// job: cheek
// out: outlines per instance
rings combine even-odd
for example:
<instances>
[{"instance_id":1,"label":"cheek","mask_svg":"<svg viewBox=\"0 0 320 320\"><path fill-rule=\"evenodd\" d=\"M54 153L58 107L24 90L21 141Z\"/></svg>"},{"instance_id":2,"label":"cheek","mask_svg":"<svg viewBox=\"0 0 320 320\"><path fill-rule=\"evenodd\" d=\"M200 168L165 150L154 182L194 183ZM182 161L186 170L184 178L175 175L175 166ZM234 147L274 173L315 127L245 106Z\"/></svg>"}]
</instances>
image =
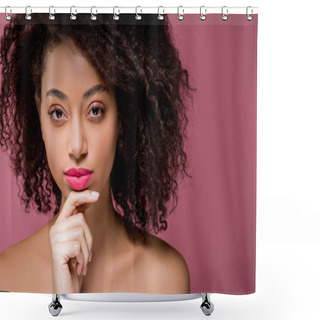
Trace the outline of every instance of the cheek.
<instances>
[{"instance_id":1,"label":"cheek","mask_svg":"<svg viewBox=\"0 0 320 320\"><path fill-rule=\"evenodd\" d=\"M59 159L62 159L62 154L61 156L60 148L59 144L55 143L54 139L53 141L52 139L49 143L45 142L46 147L47 159L50 166L50 167L55 168L59 165L58 164Z\"/></svg>"},{"instance_id":2,"label":"cheek","mask_svg":"<svg viewBox=\"0 0 320 320\"><path fill-rule=\"evenodd\" d=\"M106 130L106 132L103 132L100 136L100 138L95 140L91 145L95 150L94 154L95 152L96 159L98 159L101 161L108 162L113 161L116 145L116 139L115 134L114 132L110 130Z\"/></svg>"},{"instance_id":3,"label":"cheek","mask_svg":"<svg viewBox=\"0 0 320 320\"><path fill-rule=\"evenodd\" d=\"M66 146L63 145L65 138L60 135L55 134L48 129L42 130L42 136L44 141L49 168L54 179L58 183L57 179L59 179L61 171L64 171L63 164L63 159L65 159Z\"/></svg>"},{"instance_id":4,"label":"cheek","mask_svg":"<svg viewBox=\"0 0 320 320\"><path fill-rule=\"evenodd\" d=\"M90 146L89 153L91 150L91 155L94 159L93 160L97 166L96 171L101 171L98 173L107 178L109 177L113 164L114 160L117 142L117 130L115 126L108 126L102 130L97 134L95 138L90 141Z\"/></svg>"}]
</instances>

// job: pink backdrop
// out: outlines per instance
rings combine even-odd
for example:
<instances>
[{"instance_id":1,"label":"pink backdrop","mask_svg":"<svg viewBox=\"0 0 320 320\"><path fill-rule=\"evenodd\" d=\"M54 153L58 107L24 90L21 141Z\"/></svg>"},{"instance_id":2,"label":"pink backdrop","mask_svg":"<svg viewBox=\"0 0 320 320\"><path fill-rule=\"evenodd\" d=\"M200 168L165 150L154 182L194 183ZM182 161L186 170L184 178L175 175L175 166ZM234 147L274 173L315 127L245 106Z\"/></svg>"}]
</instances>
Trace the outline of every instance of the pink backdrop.
<instances>
[{"instance_id":1,"label":"pink backdrop","mask_svg":"<svg viewBox=\"0 0 320 320\"><path fill-rule=\"evenodd\" d=\"M251 22L246 21L244 14L230 15L228 21L222 21L220 14L208 15L206 21L201 21L198 14L186 15L184 21L178 21L176 15L170 15L175 43L178 48L183 65L189 70L192 86L198 88L194 95L194 104L189 113L188 138L186 142L190 167L189 171L193 177L192 183L187 181L180 186L178 207L169 218L167 231L157 235L177 249L184 257L189 267L191 284L190 293L209 292L235 294L246 294L255 292L256 212L256 158L257 30L258 17L256 14ZM15 179L8 165L8 157L0 151L0 253L9 246L29 236L51 219L52 215L42 215L33 210L30 214L26 214L17 196L18 190ZM7 20L0 13L0 35Z\"/></svg>"}]
</instances>

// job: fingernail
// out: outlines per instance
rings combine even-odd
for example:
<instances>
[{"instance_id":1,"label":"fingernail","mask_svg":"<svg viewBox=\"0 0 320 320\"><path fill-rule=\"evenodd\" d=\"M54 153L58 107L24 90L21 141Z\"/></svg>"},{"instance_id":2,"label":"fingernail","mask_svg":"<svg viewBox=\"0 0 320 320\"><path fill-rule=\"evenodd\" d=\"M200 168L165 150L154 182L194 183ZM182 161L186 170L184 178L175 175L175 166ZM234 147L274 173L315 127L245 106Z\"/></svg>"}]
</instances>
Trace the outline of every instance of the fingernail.
<instances>
[{"instance_id":1,"label":"fingernail","mask_svg":"<svg viewBox=\"0 0 320 320\"><path fill-rule=\"evenodd\" d=\"M92 258L92 252L91 250L89 258L89 262L91 262Z\"/></svg>"},{"instance_id":2,"label":"fingernail","mask_svg":"<svg viewBox=\"0 0 320 320\"><path fill-rule=\"evenodd\" d=\"M93 197L98 198L99 197L99 193L95 191L91 191L92 196L95 196Z\"/></svg>"}]
</instances>

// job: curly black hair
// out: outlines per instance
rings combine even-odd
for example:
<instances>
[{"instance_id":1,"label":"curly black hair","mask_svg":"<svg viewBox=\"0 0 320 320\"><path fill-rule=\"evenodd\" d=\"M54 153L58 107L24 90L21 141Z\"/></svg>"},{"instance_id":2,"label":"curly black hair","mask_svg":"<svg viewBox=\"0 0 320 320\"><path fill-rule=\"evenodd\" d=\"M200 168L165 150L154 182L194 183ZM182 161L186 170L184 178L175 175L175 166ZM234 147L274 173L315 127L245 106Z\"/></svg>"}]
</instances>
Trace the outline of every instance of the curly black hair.
<instances>
[{"instance_id":1,"label":"curly black hair","mask_svg":"<svg viewBox=\"0 0 320 320\"><path fill-rule=\"evenodd\" d=\"M96 21L90 20L88 14L79 14L73 22L68 14L57 14L55 20L49 20L47 14L33 13L31 20L26 20L22 14L13 15L11 21L5 27L1 42L1 52L0 63L2 77L0 101L0 143L2 150L9 151L10 164L23 190L19 195L27 212L31 201L35 203L38 211L45 213L52 210L52 193L55 197L55 206L54 215L58 213L61 203L61 192L54 180L49 169L34 94L41 96L41 78L45 62L46 53L60 43L71 39L104 79L108 79L114 89L118 110L118 119L121 124L113 167L110 179L112 193L116 204L122 208L124 222L128 235L134 239L134 228L139 228L145 238L150 236L152 228L156 234L161 230L167 230L167 212L166 203L173 197L174 205L170 213L177 207L177 176L179 172L191 178L187 171L187 157L184 147L184 139L188 122L185 97L191 98L193 89L190 85L188 71L182 67L178 51L171 36L171 26L167 17L162 21L157 19L157 15L144 15L142 21L136 21L133 15L121 15L118 21L113 20L111 15L100 15Z\"/></svg>"}]
</instances>

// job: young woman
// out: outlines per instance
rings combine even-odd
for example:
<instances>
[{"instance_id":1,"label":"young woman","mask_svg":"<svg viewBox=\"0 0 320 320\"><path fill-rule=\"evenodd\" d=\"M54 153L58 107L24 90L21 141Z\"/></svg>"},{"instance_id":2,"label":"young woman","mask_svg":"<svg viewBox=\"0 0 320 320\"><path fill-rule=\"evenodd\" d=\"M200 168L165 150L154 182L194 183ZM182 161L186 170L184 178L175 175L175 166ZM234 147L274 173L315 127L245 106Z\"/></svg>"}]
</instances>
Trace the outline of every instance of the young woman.
<instances>
[{"instance_id":1,"label":"young woman","mask_svg":"<svg viewBox=\"0 0 320 320\"><path fill-rule=\"evenodd\" d=\"M30 237L10 247L0 254L0 291L15 291L57 293L100 292L128 292L166 294L189 293L190 282L187 264L180 253L161 239L151 234L151 230L158 232L167 228L167 205L170 199L176 200L177 177L179 172L186 176L187 161L183 140L187 123L184 95L190 95L188 72L183 69L170 35L170 26L166 18L162 23L156 16L144 16L144 22L136 22L133 15L123 15L117 23L109 15L100 15L98 21L91 21L88 15L78 15L76 21L71 21L68 14L56 15L56 20L50 21L47 14L33 14L30 21L25 20L23 15L16 15L5 28L1 43L2 80L0 102L0 143L4 150L9 150L11 163L24 191L21 197L27 209L33 201L39 211L46 213L52 209L52 197L55 202L54 218Z\"/></svg>"}]
</instances>

